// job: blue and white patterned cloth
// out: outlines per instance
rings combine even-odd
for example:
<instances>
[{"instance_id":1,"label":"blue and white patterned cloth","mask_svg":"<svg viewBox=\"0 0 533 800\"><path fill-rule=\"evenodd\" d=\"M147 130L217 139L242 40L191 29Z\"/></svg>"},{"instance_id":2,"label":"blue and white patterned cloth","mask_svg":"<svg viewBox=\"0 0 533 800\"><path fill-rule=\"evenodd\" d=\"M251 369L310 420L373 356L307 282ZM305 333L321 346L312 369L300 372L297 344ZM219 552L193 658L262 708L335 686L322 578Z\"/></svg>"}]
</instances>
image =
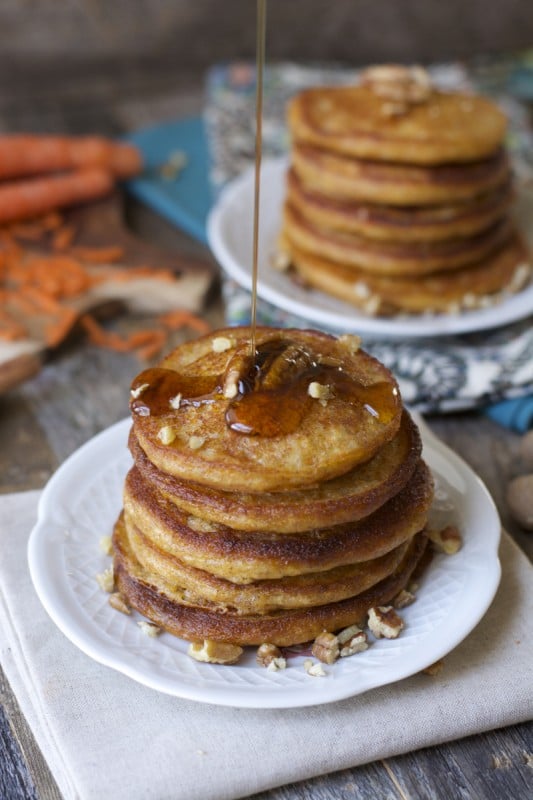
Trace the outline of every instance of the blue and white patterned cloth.
<instances>
[{"instance_id":1,"label":"blue and white patterned cloth","mask_svg":"<svg viewBox=\"0 0 533 800\"><path fill-rule=\"evenodd\" d=\"M466 335L401 341L365 338L364 347L386 364L398 378L404 399L412 407L424 412L445 412L484 406L505 399L533 394L533 326L530 318L504 327ZM237 63L213 68L208 77L208 100L205 116L211 160L211 181L217 191L251 164L254 152L255 68L248 63ZM533 179L533 138L527 111L516 95L524 96L524 85L533 95L533 50L515 58L486 60L478 65L453 64L436 66L430 69L433 78L440 86L475 90L491 95L504 109L510 120L508 143L515 167L522 179ZM266 156L286 153L288 141L285 119L285 106L289 97L304 88L313 85L353 83L357 76L357 70L297 66L290 63L267 66L264 83L263 151ZM231 281L224 284L228 323L244 324L250 320L250 294ZM293 316L263 301L258 302L258 318L261 323L281 326L314 327L310 322ZM508 413L499 418L505 423L510 419Z\"/></svg>"}]
</instances>

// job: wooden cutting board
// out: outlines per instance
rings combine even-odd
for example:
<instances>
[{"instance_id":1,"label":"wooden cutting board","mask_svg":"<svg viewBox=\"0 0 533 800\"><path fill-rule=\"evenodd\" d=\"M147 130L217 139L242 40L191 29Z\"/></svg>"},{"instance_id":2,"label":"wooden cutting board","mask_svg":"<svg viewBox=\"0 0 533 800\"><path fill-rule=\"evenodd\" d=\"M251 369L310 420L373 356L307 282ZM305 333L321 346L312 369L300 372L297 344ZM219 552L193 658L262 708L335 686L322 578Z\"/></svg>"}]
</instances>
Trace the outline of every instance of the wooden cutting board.
<instances>
[{"instance_id":1,"label":"wooden cutting board","mask_svg":"<svg viewBox=\"0 0 533 800\"><path fill-rule=\"evenodd\" d=\"M79 315L89 311L97 313L106 308L125 309L152 314L162 313L175 309L183 309L197 313L201 310L215 278L215 266L207 260L197 260L165 250L141 239L128 230L124 222L122 199L118 192L109 198L79 207L63 214L65 224L72 224L76 231L75 246L97 248L119 245L123 250L124 256L120 263L104 269L111 277L82 294L63 302ZM5 392L36 373L52 351L46 346L44 334L46 318L28 314L19 319L28 331L28 337L14 341L0 340L0 393ZM119 274L129 267L154 267L154 276L137 277L126 281L119 279L114 281L111 276L114 269ZM50 252L49 237L38 241L27 241L19 237L17 241L29 255ZM170 270L175 278L171 281L157 277L157 270ZM88 271L102 271L102 265L86 263Z\"/></svg>"}]
</instances>

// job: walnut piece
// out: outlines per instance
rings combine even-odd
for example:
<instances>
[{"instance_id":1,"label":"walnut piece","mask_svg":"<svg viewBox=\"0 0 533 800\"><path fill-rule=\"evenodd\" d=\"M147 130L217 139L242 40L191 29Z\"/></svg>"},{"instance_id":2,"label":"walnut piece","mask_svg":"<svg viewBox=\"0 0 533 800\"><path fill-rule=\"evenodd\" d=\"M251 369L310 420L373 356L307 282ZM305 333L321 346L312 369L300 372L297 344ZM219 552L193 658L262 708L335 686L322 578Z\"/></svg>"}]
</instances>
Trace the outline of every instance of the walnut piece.
<instances>
[{"instance_id":1,"label":"walnut piece","mask_svg":"<svg viewBox=\"0 0 533 800\"><path fill-rule=\"evenodd\" d=\"M371 608L368 613L368 626L370 630L376 638L396 639L404 628L404 623L402 619L390 605Z\"/></svg>"},{"instance_id":2,"label":"walnut piece","mask_svg":"<svg viewBox=\"0 0 533 800\"><path fill-rule=\"evenodd\" d=\"M377 96L393 103L414 105L425 102L429 99L432 91L431 81L428 72L419 66L408 67L399 65L379 65L365 69L361 75L361 81L364 85L368 85Z\"/></svg>"},{"instance_id":3,"label":"walnut piece","mask_svg":"<svg viewBox=\"0 0 533 800\"><path fill-rule=\"evenodd\" d=\"M369 646L367 635L364 631L360 630L352 636L345 644L340 651L340 657L348 657L367 650Z\"/></svg>"},{"instance_id":4,"label":"walnut piece","mask_svg":"<svg viewBox=\"0 0 533 800\"><path fill-rule=\"evenodd\" d=\"M148 621L142 620L137 623L142 632L147 636L151 638L155 638L161 633L161 629L155 624Z\"/></svg>"},{"instance_id":5,"label":"walnut piece","mask_svg":"<svg viewBox=\"0 0 533 800\"><path fill-rule=\"evenodd\" d=\"M405 589L404 589L393 599L392 604L395 609L399 610L408 606L415 602L416 598L415 594Z\"/></svg>"},{"instance_id":6,"label":"walnut piece","mask_svg":"<svg viewBox=\"0 0 533 800\"><path fill-rule=\"evenodd\" d=\"M99 542L99 547L102 553L106 555L112 555L113 552L111 536L108 535L100 537Z\"/></svg>"},{"instance_id":7,"label":"walnut piece","mask_svg":"<svg viewBox=\"0 0 533 800\"><path fill-rule=\"evenodd\" d=\"M102 590L108 593L112 593L114 588L114 575L113 568L114 567L110 566L103 572L96 575L96 580L98 584Z\"/></svg>"},{"instance_id":8,"label":"walnut piece","mask_svg":"<svg viewBox=\"0 0 533 800\"><path fill-rule=\"evenodd\" d=\"M195 436L191 436L188 441L188 445L190 449L195 450L200 448L204 445L205 441L205 437Z\"/></svg>"},{"instance_id":9,"label":"walnut piece","mask_svg":"<svg viewBox=\"0 0 533 800\"><path fill-rule=\"evenodd\" d=\"M212 342L212 348L213 352L217 353L221 353L227 351L233 346L233 342L230 338L222 336L214 338Z\"/></svg>"},{"instance_id":10,"label":"walnut piece","mask_svg":"<svg viewBox=\"0 0 533 800\"><path fill-rule=\"evenodd\" d=\"M352 638L362 631L358 624L355 624L343 629L336 634L339 644L345 644L352 639Z\"/></svg>"},{"instance_id":11,"label":"walnut piece","mask_svg":"<svg viewBox=\"0 0 533 800\"><path fill-rule=\"evenodd\" d=\"M149 387L149 383L144 383L134 389L130 389L130 395L132 399L136 399Z\"/></svg>"},{"instance_id":12,"label":"walnut piece","mask_svg":"<svg viewBox=\"0 0 533 800\"><path fill-rule=\"evenodd\" d=\"M315 640L312 647L312 654L322 662L328 664L334 663L339 657L339 642L337 636L324 630Z\"/></svg>"},{"instance_id":13,"label":"walnut piece","mask_svg":"<svg viewBox=\"0 0 533 800\"><path fill-rule=\"evenodd\" d=\"M354 355L360 350L361 344L361 337L357 335L349 334L343 334L338 337L338 341L347 349L350 355Z\"/></svg>"},{"instance_id":14,"label":"walnut piece","mask_svg":"<svg viewBox=\"0 0 533 800\"><path fill-rule=\"evenodd\" d=\"M291 258L289 254L284 251L280 250L272 254L270 261L272 268L280 272L284 272L288 271L291 265Z\"/></svg>"},{"instance_id":15,"label":"walnut piece","mask_svg":"<svg viewBox=\"0 0 533 800\"><path fill-rule=\"evenodd\" d=\"M262 643L257 651L256 658L256 663L273 671L286 668L286 661L280 650L276 645L268 643Z\"/></svg>"},{"instance_id":16,"label":"walnut piece","mask_svg":"<svg viewBox=\"0 0 533 800\"><path fill-rule=\"evenodd\" d=\"M462 545L462 538L457 527L449 525L440 530L436 529L431 529L427 531L428 537L435 547L438 550L448 555L452 555L459 551Z\"/></svg>"},{"instance_id":17,"label":"walnut piece","mask_svg":"<svg viewBox=\"0 0 533 800\"><path fill-rule=\"evenodd\" d=\"M113 592L110 596L108 601L110 606L111 606L118 611L126 615L131 615L131 610L120 593L118 592Z\"/></svg>"},{"instance_id":18,"label":"walnut piece","mask_svg":"<svg viewBox=\"0 0 533 800\"><path fill-rule=\"evenodd\" d=\"M316 399L323 405L327 404L327 401L331 399L334 395L332 390L330 386L326 384L321 384L318 382L314 381L309 384L308 389L308 394L311 398Z\"/></svg>"},{"instance_id":19,"label":"walnut piece","mask_svg":"<svg viewBox=\"0 0 533 800\"><path fill-rule=\"evenodd\" d=\"M179 410L179 409L181 405L182 395L183 394L179 393L177 395L171 398L170 397L169 403L170 407L175 410Z\"/></svg>"},{"instance_id":20,"label":"walnut piece","mask_svg":"<svg viewBox=\"0 0 533 800\"><path fill-rule=\"evenodd\" d=\"M198 642L191 643L188 649L187 654L195 660L206 663L227 664L232 664L236 663L243 653L243 648L232 644L217 642L205 639L202 643Z\"/></svg>"},{"instance_id":21,"label":"walnut piece","mask_svg":"<svg viewBox=\"0 0 533 800\"><path fill-rule=\"evenodd\" d=\"M440 659L427 667L421 671L422 673L432 677L437 676L442 670L444 666L444 660Z\"/></svg>"},{"instance_id":22,"label":"walnut piece","mask_svg":"<svg viewBox=\"0 0 533 800\"><path fill-rule=\"evenodd\" d=\"M313 660L307 659L304 663L304 668L307 674L313 677L323 677L327 674L322 667L321 663L313 663Z\"/></svg>"},{"instance_id":23,"label":"walnut piece","mask_svg":"<svg viewBox=\"0 0 533 800\"><path fill-rule=\"evenodd\" d=\"M157 437L161 442L162 444L167 445L171 444L176 438L176 434L174 430L171 426L164 426L158 431Z\"/></svg>"}]
</instances>

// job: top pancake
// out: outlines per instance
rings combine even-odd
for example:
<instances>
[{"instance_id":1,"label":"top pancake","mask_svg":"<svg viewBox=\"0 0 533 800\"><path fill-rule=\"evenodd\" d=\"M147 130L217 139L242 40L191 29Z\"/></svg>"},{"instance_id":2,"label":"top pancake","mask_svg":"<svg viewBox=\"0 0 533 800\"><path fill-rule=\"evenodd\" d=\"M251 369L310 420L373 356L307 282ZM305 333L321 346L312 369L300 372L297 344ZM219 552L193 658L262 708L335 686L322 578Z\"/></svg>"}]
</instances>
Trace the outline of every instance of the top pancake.
<instances>
[{"instance_id":1,"label":"top pancake","mask_svg":"<svg viewBox=\"0 0 533 800\"><path fill-rule=\"evenodd\" d=\"M493 103L481 97L432 90L425 102L409 105L404 113L390 116L386 113L391 104L389 99L378 94L368 84L351 87L329 87L309 89L296 96L289 105L288 118L292 136L296 142L317 146L331 152L361 158L415 164L437 164L474 161L491 156L502 144L506 129L506 117Z\"/></svg>"},{"instance_id":2,"label":"top pancake","mask_svg":"<svg viewBox=\"0 0 533 800\"><path fill-rule=\"evenodd\" d=\"M402 413L401 400L396 382L385 367L356 346L356 337L333 337L314 331L258 329L256 343L258 351L274 354L262 374L259 390L231 400L228 385L236 391L238 381L245 382L251 332L249 328L229 328L180 346L161 362L159 370L147 370L134 380L133 389L141 390L132 403L134 430L139 443L151 462L164 472L206 486L229 491L280 491L312 485L344 473L370 458L398 432ZM241 421L248 415L253 424L254 413L262 435L242 433L228 426L226 414ZM329 399L309 397L309 383L332 387ZM180 393L183 398L179 408L171 408L169 400ZM171 441L165 445L161 439L161 430L170 434ZM221 343L228 348L216 353Z\"/></svg>"}]
</instances>

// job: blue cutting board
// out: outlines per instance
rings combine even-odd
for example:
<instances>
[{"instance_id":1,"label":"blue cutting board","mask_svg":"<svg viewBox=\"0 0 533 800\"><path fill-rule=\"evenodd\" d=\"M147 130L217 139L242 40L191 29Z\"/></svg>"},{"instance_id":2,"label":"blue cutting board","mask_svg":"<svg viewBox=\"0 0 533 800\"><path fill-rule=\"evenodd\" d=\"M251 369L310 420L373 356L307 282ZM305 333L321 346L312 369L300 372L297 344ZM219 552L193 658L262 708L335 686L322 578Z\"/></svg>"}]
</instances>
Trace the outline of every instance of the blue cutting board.
<instances>
[{"instance_id":1,"label":"blue cutting board","mask_svg":"<svg viewBox=\"0 0 533 800\"><path fill-rule=\"evenodd\" d=\"M139 148L143 156L145 167L142 175L126 183L126 190L182 229L203 243L207 244L206 231L206 220L213 201L209 180L209 156L203 118L193 117L161 124L132 133L127 138ZM186 165L175 178L168 179L162 176L160 170L172 154L183 151L187 160Z\"/></svg>"}]
</instances>

